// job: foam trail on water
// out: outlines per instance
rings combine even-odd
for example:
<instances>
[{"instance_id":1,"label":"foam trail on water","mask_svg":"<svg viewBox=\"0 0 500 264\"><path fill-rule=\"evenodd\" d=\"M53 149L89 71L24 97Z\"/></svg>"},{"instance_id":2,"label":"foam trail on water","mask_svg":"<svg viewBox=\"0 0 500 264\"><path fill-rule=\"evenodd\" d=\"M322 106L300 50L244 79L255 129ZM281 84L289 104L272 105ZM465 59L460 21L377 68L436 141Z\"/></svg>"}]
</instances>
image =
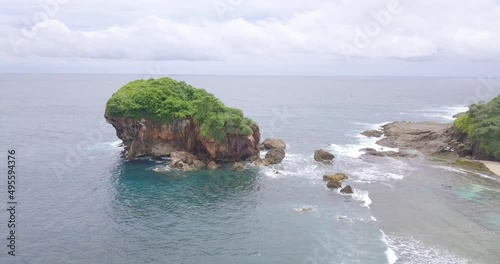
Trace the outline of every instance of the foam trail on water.
<instances>
[{"instance_id":1,"label":"foam trail on water","mask_svg":"<svg viewBox=\"0 0 500 264\"><path fill-rule=\"evenodd\" d=\"M465 169L452 167L448 166L439 165L435 165L431 167L433 167L443 169L446 171L457 172L457 173L466 174L473 174L483 178L495 181L500 182L500 179L496 177L494 177L484 174L468 170Z\"/></svg>"},{"instance_id":2,"label":"foam trail on water","mask_svg":"<svg viewBox=\"0 0 500 264\"><path fill-rule=\"evenodd\" d=\"M364 202L362 206L369 208L372 202L372 201L369 196L369 192L367 191L356 189L354 189L354 193L352 195L353 198L359 201L360 201Z\"/></svg>"},{"instance_id":3,"label":"foam trail on water","mask_svg":"<svg viewBox=\"0 0 500 264\"><path fill-rule=\"evenodd\" d=\"M398 257L394 250L392 249L391 248L386 238L386 237L385 233L381 230L379 231L383 234L382 235L381 241L384 242L387 247L387 249L385 252L389 264L395 264L398 259Z\"/></svg>"},{"instance_id":4,"label":"foam trail on water","mask_svg":"<svg viewBox=\"0 0 500 264\"><path fill-rule=\"evenodd\" d=\"M415 110L411 112L403 112L399 114L404 115L414 115L424 117L431 120L435 121L444 122L449 122L455 119L453 116L459 113L468 111L469 107L465 106L442 106L444 107L430 108Z\"/></svg>"},{"instance_id":5,"label":"foam trail on water","mask_svg":"<svg viewBox=\"0 0 500 264\"><path fill-rule=\"evenodd\" d=\"M330 148L335 154L351 158L360 158L364 153L360 150L364 148L371 148L375 149L379 151L394 151L396 152L400 150L397 148L390 148L381 146L375 143L382 138L367 137L360 134L358 134L355 136L359 142L356 144L345 144L347 145L330 144Z\"/></svg>"},{"instance_id":6,"label":"foam trail on water","mask_svg":"<svg viewBox=\"0 0 500 264\"><path fill-rule=\"evenodd\" d=\"M307 157L297 154L290 153L286 153L285 159L279 164L261 168L265 175L272 178L282 178L288 176L294 176L312 179L320 179L318 175L322 175L325 174L325 167L320 164L313 162L313 156Z\"/></svg>"},{"instance_id":7,"label":"foam trail on water","mask_svg":"<svg viewBox=\"0 0 500 264\"><path fill-rule=\"evenodd\" d=\"M430 264L464 264L473 263L470 259L464 258L456 255L435 245L431 246L427 246L422 242L411 237L409 238L395 236L389 235L387 236L383 235L388 245L388 249L392 249L387 253L389 261L389 257L394 251L394 254L401 263Z\"/></svg>"}]
</instances>

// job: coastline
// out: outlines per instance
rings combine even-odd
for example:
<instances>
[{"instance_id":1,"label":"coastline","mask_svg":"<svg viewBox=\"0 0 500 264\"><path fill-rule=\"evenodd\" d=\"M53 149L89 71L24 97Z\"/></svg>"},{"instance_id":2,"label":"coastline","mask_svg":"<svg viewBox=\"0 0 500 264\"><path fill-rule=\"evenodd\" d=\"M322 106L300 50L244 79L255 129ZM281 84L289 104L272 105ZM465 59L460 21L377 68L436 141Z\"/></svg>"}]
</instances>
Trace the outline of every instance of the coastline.
<instances>
[{"instance_id":1,"label":"coastline","mask_svg":"<svg viewBox=\"0 0 500 264\"><path fill-rule=\"evenodd\" d=\"M488 161L478 160L478 162L480 162L484 164L489 170L497 176L500 177L500 162Z\"/></svg>"},{"instance_id":2,"label":"coastline","mask_svg":"<svg viewBox=\"0 0 500 264\"><path fill-rule=\"evenodd\" d=\"M416 122L398 121L382 125L378 130L367 130L360 134L369 137L377 138L376 146L394 148L398 151L387 151L372 149L363 149L366 155L397 157L414 157L419 155L412 151L413 150L432 160L481 172L487 172L496 178L500 177L500 162L486 160L482 154L475 150L476 146L465 138L453 128L453 124L430 122Z\"/></svg>"}]
</instances>

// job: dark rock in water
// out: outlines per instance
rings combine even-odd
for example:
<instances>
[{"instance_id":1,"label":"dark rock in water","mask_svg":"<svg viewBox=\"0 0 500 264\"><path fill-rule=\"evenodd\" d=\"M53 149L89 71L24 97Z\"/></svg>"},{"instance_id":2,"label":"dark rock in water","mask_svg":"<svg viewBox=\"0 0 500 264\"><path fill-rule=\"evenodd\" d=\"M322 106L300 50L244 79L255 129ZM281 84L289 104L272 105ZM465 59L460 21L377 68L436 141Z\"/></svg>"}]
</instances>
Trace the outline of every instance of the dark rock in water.
<instances>
[{"instance_id":1,"label":"dark rock in water","mask_svg":"<svg viewBox=\"0 0 500 264\"><path fill-rule=\"evenodd\" d=\"M367 137L373 137L378 138L382 136L383 134L383 132L379 130L367 130L369 131L365 131L361 133L363 135Z\"/></svg>"},{"instance_id":2,"label":"dark rock in water","mask_svg":"<svg viewBox=\"0 0 500 264\"><path fill-rule=\"evenodd\" d=\"M328 181L327 186L328 188L333 189L338 189L342 187L341 183L340 181L336 181L330 180L332 181Z\"/></svg>"},{"instance_id":3,"label":"dark rock in water","mask_svg":"<svg viewBox=\"0 0 500 264\"><path fill-rule=\"evenodd\" d=\"M285 153L284 149L278 148L274 149L272 149L267 152L265 156L265 162L269 163L270 164L277 164L281 162L285 157Z\"/></svg>"},{"instance_id":4,"label":"dark rock in water","mask_svg":"<svg viewBox=\"0 0 500 264\"><path fill-rule=\"evenodd\" d=\"M326 151L322 149L315 151L314 156L315 161L322 162L328 162L332 161L335 157L333 154Z\"/></svg>"},{"instance_id":5,"label":"dark rock in water","mask_svg":"<svg viewBox=\"0 0 500 264\"><path fill-rule=\"evenodd\" d=\"M442 187L451 188L452 188L452 186L441 184Z\"/></svg>"},{"instance_id":6,"label":"dark rock in water","mask_svg":"<svg viewBox=\"0 0 500 264\"><path fill-rule=\"evenodd\" d=\"M284 149L286 148L286 144L283 140L279 139L271 138L267 138L269 139L265 139L259 148L262 148L267 150L276 149Z\"/></svg>"},{"instance_id":7,"label":"dark rock in water","mask_svg":"<svg viewBox=\"0 0 500 264\"><path fill-rule=\"evenodd\" d=\"M342 193L349 194L353 194L353 191L351 186L349 185L346 186L339 191Z\"/></svg>"},{"instance_id":8,"label":"dark rock in water","mask_svg":"<svg viewBox=\"0 0 500 264\"><path fill-rule=\"evenodd\" d=\"M349 179L348 178L345 174L341 173L336 173L338 174L330 175L324 175L323 178L324 181L335 181L339 182L345 180Z\"/></svg>"},{"instance_id":9,"label":"dark rock in water","mask_svg":"<svg viewBox=\"0 0 500 264\"><path fill-rule=\"evenodd\" d=\"M362 152L377 152L377 150L372 148L363 148L358 151Z\"/></svg>"},{"instance_id":10,"label":"dark rock in water","mask_svg":"<svg viewBox=\"0 0 500 264\"><path fill-rule=\"evenodd\" d=\"M234 163L232 166L232 170L237 171L243 171L245 168L245 164L244 164L240 162L236 162L238 163Z\"/></svg>"},{"instance_id":11,"label":"dark rock in water","mask_svg":"<svg viewBox=\"0 0 500 264\"><path fill-rule=\"evenodd\" d=\"M211 170L215 170L218 169L219 166L213 161L212 161L208 163L207 168L207 169Z\"/></svg>"}]
</instances>

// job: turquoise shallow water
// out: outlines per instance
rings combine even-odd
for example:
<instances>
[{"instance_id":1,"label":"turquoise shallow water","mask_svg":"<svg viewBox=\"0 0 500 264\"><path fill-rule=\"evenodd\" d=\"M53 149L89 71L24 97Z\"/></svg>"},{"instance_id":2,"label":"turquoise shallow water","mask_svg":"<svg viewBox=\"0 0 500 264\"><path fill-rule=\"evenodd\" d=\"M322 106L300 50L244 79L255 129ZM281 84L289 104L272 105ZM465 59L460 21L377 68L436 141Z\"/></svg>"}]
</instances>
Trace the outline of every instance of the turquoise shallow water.
<instances>
[{"instance_id":1,"label":"turquoise shallow water","mask_svg":"<svg viewBox=\"0 0 500 264\"><path fill-rule=\"evenodd\" d=\"M419 159L360 158L358 149L374 145L373 141L359 136L359 132L389 121L398 120L450 122L453 114L463 109L464 102L475 95L476 79L428 79L293 77L240 77L176 76L196 86L205 88L230 106L242 108L247 115L259 123L264 137L277 136L288 142L287 156L283 164L267 169L253 168L238 173L225 169L215 171L155 173L152 169L167 166L168 160L143 159L130 161L119 158L121 149L112 127L103 121L104 104L113 92L127 82L144 76L72 75L0 75L2 90L0 120L1 146L18 150L19 233L18 244L19 255L14 259L0 251L0 263L495 263L499 261L500 235L500 181ZM357 190L354 196L345 196L327 189L321 178L323 173L346 172L350 177L349 183ZM312 162L312 152L321 147L338 155L334 166L323 166ZM315 212L301 212L302 207L311 207ZM1 210L0 219L7 219L7 213ZM0 226L0 235L5 236L6 228ZM441 184L454 186L446 190Z\"/></svg>"}]
</instances>

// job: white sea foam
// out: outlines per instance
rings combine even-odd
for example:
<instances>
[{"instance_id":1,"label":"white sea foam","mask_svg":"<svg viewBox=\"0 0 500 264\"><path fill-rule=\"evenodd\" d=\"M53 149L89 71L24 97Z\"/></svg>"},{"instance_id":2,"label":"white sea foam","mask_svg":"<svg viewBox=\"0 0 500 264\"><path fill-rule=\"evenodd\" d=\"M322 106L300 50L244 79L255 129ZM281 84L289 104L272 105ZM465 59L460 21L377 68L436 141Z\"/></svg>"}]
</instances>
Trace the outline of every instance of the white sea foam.
<instances>
[{"instance_id":1,"label":"white sea foam","mask_svg":"<svg viewBox=\"0 0 500 264\"><path fill-rule=\"evenodd\" d=\"M362 206L369 208L372 202L372 201L369 196L369 192L364 190L354 189L353 192L352 197L357 200L363 202L363 204Z\"/></svg>"},{"instance_id":2,"label":"white sea foam","mask_svg":"<svg viewBox=\"0 0 500 264\"><path fill-rule=\"evenodd\" d=\"M355 136L359 142L355 144L348 144L342 145L334 144L330 144L330 148L334 154L340 155L342 157L356 158L360 158L364 153L360 150L364 148L371 148L375 149L379 151L400 151L396 148L390 148L381 146L375 143L382 138L372 138L364 136L360 134L358 134Z\"/></svg>"},{"instance_id":3,"label":"white sea foam","mask_svg":"<svg viewBox=\"0 0 500 264\"><path fill-rule=\"evenodd\" d=\"M431 108L421 109L410 112L403 112L399 114L404 115L415 115L427 118L428 119L436 121L442 121L447 122L451 121L455 119L453 116L459 113L466 112L469 108L466 106L442 106L444 107Z\"/></svg>"},{"instance_id":4,"label":"white sea foam","mask_svg":"<svg viewBox=\"0 0 500 264\"><path fill-rule=\"evenodd\" d=\"M348 173L352 176L352 179L356 182L364 183L381 182L389 182L395 180L403 180L405 171L414 170L417 169L404 161L395 159L385 158L382 163L369 163L362 160L357 161L357 164L351 165L352 169L350 169Z\"/></svg>"},{"instance_id":5,"label":"white sea foam","mask_svg":"<svg viewBox=\"0 0 500 264\"><path fill-rule=\"evenodd\" d=\"M500 182L500 179L499 178L490 176L485 174L475 172L467 171L469 172L479 176L483 178L484 178L495 181Z\"/></svg>"},{"instance_id":6,"label":"white sea foam","mask_svg":"<svg viewBox=\"0 0 500 264\"><path fill-rule=\"evenodd\" d=\"M117 141L112 141L104 142L88 146L87 149L90 150L104 150L115 149L119 148L122 142L121 140L115 140Z\"/></svg>"},{"instance_id":7,"label":"white sea foam","mask_svg":"<svg viewBox=\"0 0 500 264\"><path fill-rule=\"evenodd\" d=\"M373 216L371 216L371 220L376 222L378 220Z\"/></svg>"},{"instance_id":8,"label":"white sea foam","mask_svg":"<svg viewBox=\"0 0 500 264\"><path fill-rule=\"evenodd\" d=\"M467 172L465 170L461 169L448 166L440 165L434 165L431 167L442 169L446 171L455 172L463 174L467 174Z\"/></svg>"},{"instance_id":9,"label":"white sea foam","mask_svg":"<svg viewBox=\"0 0 500 264\"><path fill-rule=\"evenodd\" d=\"M281 164L274 165L266 167L262 167L262 170L265 175L272 178L282 178L288 176L294 176L307 178L314 179L318 179L321 175L325 174L325 167L320 164L313 162L313 157L307 157L297 154L287 153L284 159Z\"/></svg>"},{"instance_id":10,"label":"white sea foam","mask_svg":"<svg viewBox=\"0 0 500 264\"><path fill-rule=\"evenodd\" d=\"M430 264L464 264L473 263L472 260L464 258L436 246L429 246L414 238L408 238L388 235L388 236L383 235L390 251L386 251L386 255L388 256L388 260L391 258L394 262L388 261L390 263L394 263L399 259L401 263ZM394 255L396 258L394 261Z\"/></svg>"},{"instance_id":11,"label":"white sea foam","mask_svg":"<svg viewBox=\"0 0 500 264\"><path fill-rule=\"evenodd\" d=\"M383 234L382 235L381 241L385 243L387 247L387 249L385 252L389 264L395 264L398 259L398 257L396 253L390 246L387 240L385 233L381 230L379 231Z\"/></svg>"},{"instance_id":12,"label":"white sea foam","mask_svg":"<svg viewBox=\"0 0 500 264\"><path fill-rule=\"evenodd\" d=\"M362 131L369 130L377 130L381 129L381 127L385 125L390 123L391 122L375 123L377 124L369 123L355 122L351 121L350 123L361 126L364 130ZM360 133L362 132L361 130Z\"/></svg>"},{"instance_id":13,"label":"white sea foam","mask_svg":"<svg viewBox=\"0 0 500 264\"><path fill-rule=\"evenodd\" d=\"M309 213L313 213L317 211L318 211L318 207L317 206L303 205L303 206L296 208L294 208L294 211L298 212Z\"/></svg>"},{"instance_id":14,"label":"white sea foam","mask_svg":"<svg viewBox=\"0 0 500 264\"><path fill-rule=\"evenodd\" d=\"M500 182L500 179L496 177L494 177L484 174L468 170L460 168L457 168L449 166L438 165L434 165L433 167L442 169L448 171L455 172L463 174L473 174L483 178L495 181Z\"/></svg>"}]
</instances>

